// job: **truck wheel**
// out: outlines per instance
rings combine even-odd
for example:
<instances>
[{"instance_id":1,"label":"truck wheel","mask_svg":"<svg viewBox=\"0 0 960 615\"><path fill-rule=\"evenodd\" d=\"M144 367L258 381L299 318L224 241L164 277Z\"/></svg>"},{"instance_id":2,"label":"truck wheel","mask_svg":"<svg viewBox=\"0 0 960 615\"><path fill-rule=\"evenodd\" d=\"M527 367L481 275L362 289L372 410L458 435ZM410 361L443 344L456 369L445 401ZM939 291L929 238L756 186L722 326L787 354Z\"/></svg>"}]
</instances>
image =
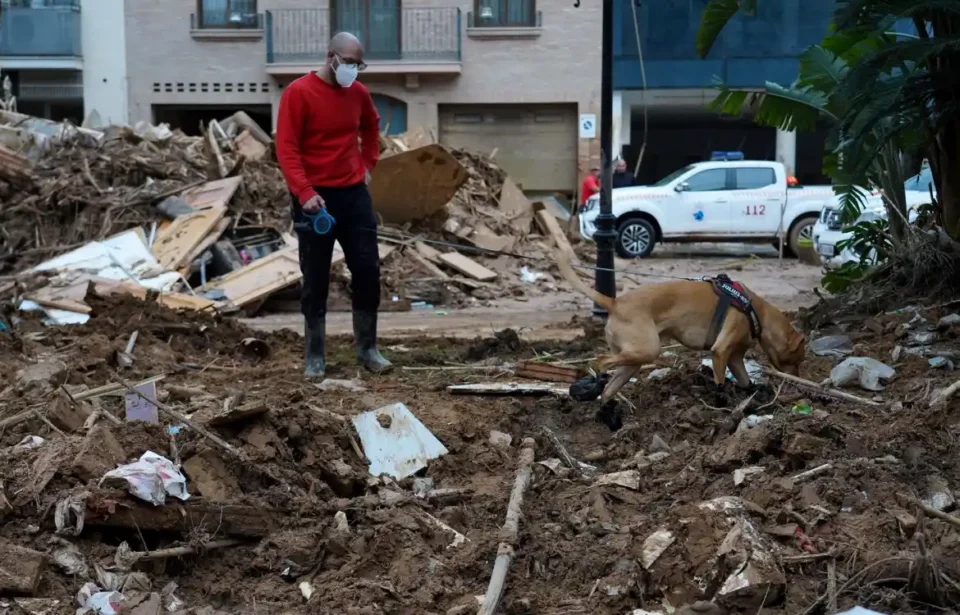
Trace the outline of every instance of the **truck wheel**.
<instances>
[{"instance_id":1,"label":"truck wheel","mask_svg":"<svg viewBox=\"0 0 960 615\"><path fill-rule=\"evenodd\" d=\"M789 255L795 257L799 253L798 249L798 245L801 240L812 240L813 236L813 229L817 220L817 216L807 216L800 219L794 223L790 230L786 247L789 248Z\"/></svg>"},{"instance_id":2,"label":"truck wheel","mask_svg":"<svg viewBox=\"0 0 960 615\"><path fill-rule=\"evenodd\" d=\"M624 258L643 258L649 256L655 247L656 233L654 226L646 220L641 218L632 218L624 221L618 226L616 249L618 255Z\"/></svg>"}]
</instances>

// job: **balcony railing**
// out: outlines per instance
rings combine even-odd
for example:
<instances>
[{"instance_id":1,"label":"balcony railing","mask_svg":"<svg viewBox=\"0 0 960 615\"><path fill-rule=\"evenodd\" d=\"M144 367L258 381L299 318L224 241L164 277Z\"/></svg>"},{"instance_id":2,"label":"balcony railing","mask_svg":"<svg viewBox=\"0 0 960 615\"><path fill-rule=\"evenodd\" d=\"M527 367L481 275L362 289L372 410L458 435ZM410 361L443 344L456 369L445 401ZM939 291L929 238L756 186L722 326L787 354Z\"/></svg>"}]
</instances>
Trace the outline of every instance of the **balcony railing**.
<instances>
[{"instance_id":1,"label":"balcony railing","mask_svg":"<svg viewBox=\"0 0 960 615\"><path fill-rule=\"evenodd\" d=\"M257 0L199 0L197 4L197 13L191 15L191 29L200 30L214 29L263 30L263 15L257 12Z\"/></svg>"},{"instance_id":2,"label":"balcony railing","mask_svg":"<svg viewBox=\"0 0 960 615\"><path fill-rule=\"evenodd\" d=\"M455 62L461 59L461 13L459 8L392 8L376 10L371 6L370 10L332 12L327 9L283 9L266 12L267 63L319 63L326 57L328 43L333 33L345 31L355 34L364 46L367 62Z\"/></svg>"},{"instance_id":3,"label":"balcony railing","mask_svg":"<svg viewBox=\"0 0 960 615\"><path fill-rule=\"evenodd\" d=\"M3 16L0 26L0 56L29 57L81 57L81 43L80 10L79 4L65 3L58 6L42 6L34 8L12 6L3 2Z\"/></svg>"}]
</instances>

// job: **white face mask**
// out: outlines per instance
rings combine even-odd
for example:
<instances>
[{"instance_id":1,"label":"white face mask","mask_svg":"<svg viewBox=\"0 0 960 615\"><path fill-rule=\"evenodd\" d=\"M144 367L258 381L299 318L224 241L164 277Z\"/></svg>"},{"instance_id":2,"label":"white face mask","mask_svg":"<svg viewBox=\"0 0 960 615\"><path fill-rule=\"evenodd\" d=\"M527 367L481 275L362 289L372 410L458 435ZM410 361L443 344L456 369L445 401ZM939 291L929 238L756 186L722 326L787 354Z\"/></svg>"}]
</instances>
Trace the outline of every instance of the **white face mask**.
<instances>
[{"instance_id":1,"label":"white face mask","mask_svg":"<svg viewBox=\"0 0 960 615\"><path fill-rule=\"evenodd\" d=\"M340 86L345 88L350 87L357 77L359 70L358 64L345 64L337 57L337 65L334 71L336 80Z\"/></svg>"}]
</instances>

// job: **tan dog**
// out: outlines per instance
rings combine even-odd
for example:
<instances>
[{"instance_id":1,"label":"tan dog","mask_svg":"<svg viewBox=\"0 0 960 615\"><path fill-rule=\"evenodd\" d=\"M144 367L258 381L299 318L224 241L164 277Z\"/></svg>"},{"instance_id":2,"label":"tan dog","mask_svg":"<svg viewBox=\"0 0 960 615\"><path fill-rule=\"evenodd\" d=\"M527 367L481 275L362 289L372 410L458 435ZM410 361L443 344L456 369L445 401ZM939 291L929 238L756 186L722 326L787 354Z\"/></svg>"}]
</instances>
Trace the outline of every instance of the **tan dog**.
<instances>
[{"instance_id":1,"label":"tan dog","mask_svg":"<svg viewBox=\"0 0 960 615\"><path fill-rule=\"evenodd\" d=\"M601 294L588 286L575 272L562 254L557 254L558 265L564 278L579 291L607 310L606 340L615 354L601 358L601 367L616 370L602 393L601 400L606 403L639 371L642 365L651 363L659 356L663 338L672 339L691 349L704 349L712 319L719 300L711 284L703 281L683 280L660 283L629 291L616 300ZM776 369L797 376L805 353L805 340L779 310L742 285L761 324L760 345ZM740 387L749 388L751 383L744 361L744 355L753 342L747 315L730 305L714 344L709 349L712 355L714 380L720 400L728 365Z\"/></svg>"}]
</instances>

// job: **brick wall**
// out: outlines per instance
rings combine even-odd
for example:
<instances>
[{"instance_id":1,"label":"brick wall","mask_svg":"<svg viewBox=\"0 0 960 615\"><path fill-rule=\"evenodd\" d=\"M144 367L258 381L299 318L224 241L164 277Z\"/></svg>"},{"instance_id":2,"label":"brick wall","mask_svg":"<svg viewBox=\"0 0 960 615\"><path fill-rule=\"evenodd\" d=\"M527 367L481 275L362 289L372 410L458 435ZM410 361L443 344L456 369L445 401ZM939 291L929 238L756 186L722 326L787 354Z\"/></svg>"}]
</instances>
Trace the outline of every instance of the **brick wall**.
<instances>
[{"instance_id":1,"label":"brick wall","mask_svg":"<svg viewBox=\"0 0 960 615\"><path fill-rule=\"evenodd\" d=\"M436 132L438 128L438 105L465 103L576 103L580 113L599 113L600 85L601 5L585 3L574 9L572 0L539 0L535 8L542 13L542 26L537 36L493 38L475 38L467 27L467 13L475 10L472 0L405 0L403 7L459 7L462 12L462 68L460 76L422 75L408 81L407 75L366 75L362 78L372 91L395 97L407 103L409 127L421 125ZM196 0L127 0L125 22L128 58L130 122L151 119L151 104L276 104L279 97L279 84L265 72L265 39L229 40L197 40L190 34L190 14L196 12ZM599 161L599 140L580 140L578 156L581 175ZM328 3L303 0L261 0L258 11L288 8L325 8Z\"/></svg>"}]
</instances>

